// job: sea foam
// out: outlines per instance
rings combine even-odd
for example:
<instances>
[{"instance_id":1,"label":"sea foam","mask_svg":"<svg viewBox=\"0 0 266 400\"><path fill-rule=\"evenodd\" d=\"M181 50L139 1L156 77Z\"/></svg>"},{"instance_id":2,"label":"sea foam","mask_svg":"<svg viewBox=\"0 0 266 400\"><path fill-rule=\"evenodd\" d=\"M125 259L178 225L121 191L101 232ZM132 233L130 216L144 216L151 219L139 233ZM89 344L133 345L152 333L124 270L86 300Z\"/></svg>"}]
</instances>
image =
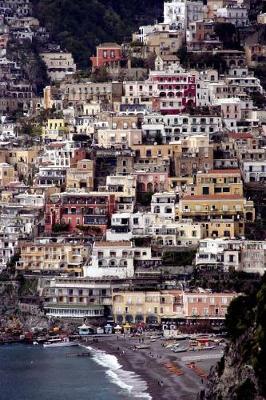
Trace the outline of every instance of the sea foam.
<instances>
[{"instance_id":1,"label":"sea foam","mask_svg":"<svg viewBox=\"0 0 266 400\"><path fill-rule=\"evenodd\" d=\"M106 375L109 377L110 381L118 386L124 391L130 394L132 398L147 400L152 400L152 397L147 393L148 387L146 382L141 379L141 377L134 372L125 370L123 370L122 366L114 355L109 354L104 351L92 348L91 346L86 348L92 353L92 359L98 364L106 368Z\"/></svg>"}]
</instances>

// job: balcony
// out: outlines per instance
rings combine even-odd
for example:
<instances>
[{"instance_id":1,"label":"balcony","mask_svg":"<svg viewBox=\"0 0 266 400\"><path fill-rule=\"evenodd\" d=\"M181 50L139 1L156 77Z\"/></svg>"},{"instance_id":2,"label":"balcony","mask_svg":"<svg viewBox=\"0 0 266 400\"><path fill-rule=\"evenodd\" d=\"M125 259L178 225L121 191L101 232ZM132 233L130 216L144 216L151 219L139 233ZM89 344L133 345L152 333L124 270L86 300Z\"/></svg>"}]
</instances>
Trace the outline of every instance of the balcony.
<instances>
[{"instance_id":1,"label":"balcony","mask_svg":"<svg viewBox=\"0 0 266 400\"><path fill-rule=\"evenodd\" d=\"M94 216L90 216L86 215L88 216L84 216L84 225L107 225L108 223L108 217L102 216L92 215Z\"/></svg>"}]
</instances>

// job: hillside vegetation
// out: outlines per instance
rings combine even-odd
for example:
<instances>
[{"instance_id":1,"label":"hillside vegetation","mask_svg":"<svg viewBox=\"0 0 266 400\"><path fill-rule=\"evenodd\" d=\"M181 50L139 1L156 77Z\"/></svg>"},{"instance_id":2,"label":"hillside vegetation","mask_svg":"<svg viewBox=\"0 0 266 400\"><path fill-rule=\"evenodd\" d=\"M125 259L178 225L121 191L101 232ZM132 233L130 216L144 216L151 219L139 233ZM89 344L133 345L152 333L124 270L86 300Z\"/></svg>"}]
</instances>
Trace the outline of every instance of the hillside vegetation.
<instances>
[{"instance_id":1,"label":"hillside vegetation","mask_svg":"<svg viewBox=\"0 0 266 400\"><path fill-rule=\"evenodd\" d=\"M231 342L222 359L215 370L211 373L204 399L207 400L227 400L231 399L240 400L261 400L266 398L266 276L264 276L261 285L257 290L251 291L249 295L240 296L231 303L228 309L228 314L226 320L227 331Z\"/></svg>"},{"instance_id":2,"label":"hillside vegetation","mask_svg":"<svg viewBox=\"0 0 266 400\"><path fill-rule=\"evenodd\" d=\"M51 34L51 38L65 48L73 53L75 60L80 68L86 68L89 62L89 58L94 52L95 46L101 42L112 41L122 42L130 37L140 24L152 23L163 14L163 0L75 0L33 0L35 14Z\"/></svg>"}]
</instances>

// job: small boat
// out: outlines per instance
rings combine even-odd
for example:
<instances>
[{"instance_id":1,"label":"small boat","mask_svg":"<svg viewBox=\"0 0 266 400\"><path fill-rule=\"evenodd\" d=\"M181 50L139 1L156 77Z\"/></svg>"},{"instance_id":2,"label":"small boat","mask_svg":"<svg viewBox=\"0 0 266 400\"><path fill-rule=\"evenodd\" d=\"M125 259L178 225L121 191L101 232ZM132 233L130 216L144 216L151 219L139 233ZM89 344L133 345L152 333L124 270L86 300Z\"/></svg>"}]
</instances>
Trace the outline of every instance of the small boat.
<instances>
[{"instance_id":1,"label":"small boat","mask_svg":"<svg viewBox=\"0 0 266 400\"><path fill-rule=\"evenodd\" d=\"M179 353L188 351L190 349L187 347L178 347L180 348L176 348L172 351L175 353Z\"/></svg>"},{"instance_id":2,"label":"small boat","mask_svg":"<svg viewBox=\"0 0 266 400\"><path fill-rule=\"evenodd\" d=\"M61 347L65 347L76 346L79 344L75 341L70 341L69 338L56 338L54 339L49 339L47 342L43 343L43 347L46 348Z\"/></svg>"}]
</instances>

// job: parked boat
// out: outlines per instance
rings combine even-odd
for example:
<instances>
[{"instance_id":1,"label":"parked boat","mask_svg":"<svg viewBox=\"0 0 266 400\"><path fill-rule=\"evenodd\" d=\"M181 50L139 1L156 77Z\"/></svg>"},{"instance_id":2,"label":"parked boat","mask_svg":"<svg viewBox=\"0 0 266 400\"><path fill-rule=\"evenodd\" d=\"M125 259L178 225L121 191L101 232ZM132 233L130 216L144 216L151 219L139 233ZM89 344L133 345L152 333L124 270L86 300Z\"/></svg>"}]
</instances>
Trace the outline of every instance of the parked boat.
<instances>
[{"instance_id":1,"label":"parked boat","mask_svg":"<svg viewBox=\"0 0 266 400\"><path fill-rule=\"evenodd\" d=\"M43 343L43 347L46 348L61 347L65 347L76 346L79 344L75 341L70 341L69 338L55 338L53 339L49 339L47 342Z\"/></svg>"},{"instance_id":2,"label":"parked boat","mask_svg":"<svg viewBox=\"0 0 266 400\"><path fill-rule=\"evenodd\" d=\"M177 347L179 348L175 348L173 351L174 353L178 353L185 352L189 350L189 347Z\"/></svg>"}]
</instances>

